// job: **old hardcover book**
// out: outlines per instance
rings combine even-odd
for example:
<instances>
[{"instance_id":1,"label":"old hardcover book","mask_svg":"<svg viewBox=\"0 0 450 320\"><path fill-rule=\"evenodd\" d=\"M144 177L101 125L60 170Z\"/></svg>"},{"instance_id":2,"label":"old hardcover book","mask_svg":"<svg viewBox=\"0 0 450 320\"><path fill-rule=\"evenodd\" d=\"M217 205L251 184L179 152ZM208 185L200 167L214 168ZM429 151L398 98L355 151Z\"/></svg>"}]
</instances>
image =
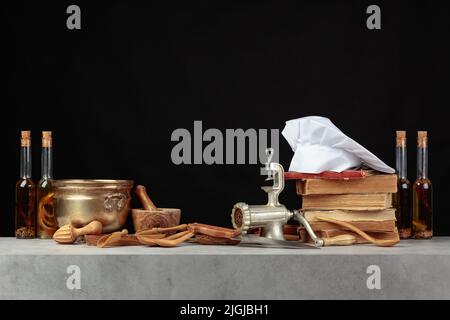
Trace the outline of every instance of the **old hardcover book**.
<instances>
[{"instance_id":1,"label":"old hardcover book","mask_svg":"<svg viewBox=\"0 0 450 320\"><path fill-rule=\"evenodd\" d=\"M344 180L357 179L361 179L367 176L374 174L374 170L364 170L361 169L357 170L346 170L341 172L325 171L317 174L311 173L291 172L293 171L285 172L285 180L290 180L313 179L319 179Z\"/></svg>"},{"instance_id":2,"label":"old hardcover book","mask_svg":"<svg viewBox=\"0 0 450 320\"><path fill-rule=\"evenodd\" d=\"M353 232L345 230L337 229L329 229L327 230L322 230L316 232L319 237L325 238L329 238L345 234L350 234L355 236L357 244L365 244L370 242L365 239L357 234ZM387 232L366 232L371 236L376 239L381 240L399 240L399 233L396 227L393 231Z\"/></svg>"},{"instance_id":3,"label":"old hardcover book","mask_svg":"<svg viewBox=\"0 0 450 320\"><path fill-rule=\"evenodd\" d=\"M367 232L395 232L396 228L395 220L387 220L383 221L351 221L351 224L360 229ZM346 228L335 224L330 222L318 221L314 221L309 223L314 231L320 231L324 230L335 229L346 230Z\"/></svg>"},{"instance_id":4,"label":"old hardcover book","mask_svg":"<svg viewBox=\"0 0 450 320\"><path fill-rule=\"evenodd\" d=\"M337 209L346 210L364 211L375 210L383 210L392 207L392 194L388 193L367 193L365 194L343 194L307 195L302 197L303 201L302 209L333 210Z\"/></svg>"},{"instance_id":5,"label":"old hardcover book","mask_svg":"<svg viewBox=\"0 0 450 320\"><path fill-rule=\"evenodd\" d=\"M349 222L360 221L377 221L396 220L395 213L395 209L390 209L374 211L359 211L339 210L319 211L315 210L309 211L304 211L304 217L310 222L317 221L321 221L316 217L322 217L320 216L331 218L336 220Z\"/></svg>"},{"instance_id":6,"label":"old hardcover book","mask_svg":"<svg viewBox=\"0 0 450 320\"><path fill-rule=\"evenodd\" d=\"M303 195L334 194L372 193L397 193L397 176L394 174L372 174L360 179L335 180L327 179L305 179L296 181L296 189L298 194Z\"/></svg>"}]
</instances>

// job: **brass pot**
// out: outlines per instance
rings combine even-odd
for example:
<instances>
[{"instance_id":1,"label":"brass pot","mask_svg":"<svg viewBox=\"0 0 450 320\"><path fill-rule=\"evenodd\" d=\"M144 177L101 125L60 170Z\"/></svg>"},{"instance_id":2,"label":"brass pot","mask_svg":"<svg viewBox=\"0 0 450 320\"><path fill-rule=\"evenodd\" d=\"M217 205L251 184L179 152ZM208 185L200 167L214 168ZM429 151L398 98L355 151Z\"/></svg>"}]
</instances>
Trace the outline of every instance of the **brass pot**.
<instances>
[{"instance_id":1,"label":"brass pot","mask_svg":"<svg viewBox=\"0 0 450 320\"><path fill-rule=\"evenodd\" d=\"M71 224L77 227L81 227L86 225L94 220L100 221L103 226L103 233L110 233L121 229L125 224L129 214L130 209L131 195L130 193L133 186L133 181L125 180L54 180L52 183L54 194L54 201L53 203L59 227L67 224Z\"/></svg>"}]
</instances>

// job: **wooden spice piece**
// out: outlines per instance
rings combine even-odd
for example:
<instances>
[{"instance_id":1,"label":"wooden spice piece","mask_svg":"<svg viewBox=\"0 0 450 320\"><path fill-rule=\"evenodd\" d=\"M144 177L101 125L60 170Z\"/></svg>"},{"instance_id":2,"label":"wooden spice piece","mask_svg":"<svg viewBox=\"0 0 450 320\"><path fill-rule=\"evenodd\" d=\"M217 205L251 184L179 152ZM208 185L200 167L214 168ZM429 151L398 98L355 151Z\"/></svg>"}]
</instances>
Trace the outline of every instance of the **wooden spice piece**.
<instances>
[{"instance_id":1,"label":"wooden spice piece","mask_svg":"<svg viewBox=\"0 0 450 320\"><path fill-rule=\"evenodd\" d=\"M83 236L87 234L101 234L102 230L102 226L101 222L94 220L85 226L81 228L76 228L69 224L64 226L57 230L53 236L53 239L57 242L63 244L70 244L75 242L78 237Z\"/></svg>"},{"instance_id":2,"label":"wooden spice piece","mask_svg":"<svg viewBox=\"0 0 450 320\"><path fill-rule=\"evenodd\" d=\"M152 246L156 245L164 247L173 247L177 246L183 242L194 236L196 234L192 231L183 231L185 232L181 232L174 235L169 238L155 239L148 236L142 235L137 235L138 240L142 243L148 245Z\"/></svg>"},{"instance_id":3,"label":"wooden spice piece","mask_svg":"<svg viewBox=\"0 0 450 320\"><path fill-rule=\"evenodd\" d=\"M387 246L392 246L398 243L400 241L396 239L394 240L384 240L376 239L372 237L365 232L358 228L352 224L347 222L341 221L326 217L317 217L317 219L335 224L342 226L354 232L370 242L378 246L389 247ZM346 239L346 241L350 241L350 239Z\"/></svg>"},{"instance_id":4,"label":"wooden spice piece","mask_svg":"<svg viewBox=\"0 0 450 320\"><path fill-rule=\"evenodd\" d=\"M195 236L194 242L205 245L236 245L240 243L240 240L235 240L224 238L219 238L201 234Z\"/></svg>"},{"instance_id":5,"label":"wooden spice piece","mask_svg":"<svg viewBox=\"0 0 450 320\"><path fill-rule=\"evenodd\" d=\"M134 229L138 232L145 229L149 229L157 227L162 228L177 226L180 222L181 216L181 209L162 208L156 210L132 209L132 218Z\"/></svg>"},{"instance_id":6,"label":"wooden spice piece","mask_svg":"<svg viewBox=\"0 0 450 320\"><path fill-rule=\"evenodd\" d=\"M141 244L135 235L130 235L126 229L107 235L102 236L97 238L94 244L99 247L107 247L122 246L141 245ZM88 238L93 236L85 236L86 242L89 246Z\"/></svg>"},{"instance_id":7,"label":"wooden spice piece","mask_svg":"<svg viewBox=\"0 0 450 320\"><path fill-rule=\"evenodd\" d=\"M209 225L205 224L197 223L191 223L193 224L188 224L188 228L198 234L202 234L214 237L221 238L226 238L231 239L236 237L240 235L240 231L235 229L226 228Z\"/></svg>"},{"instance_id":8,"label":"wooden spice piece","mask_svg":"<svg viewBox=\"0 0 450 320\"><path fill-rule=\"evenodd\" d=\"M197 235L195 242L202 244L211 244L234 245L241 241L233 239L241 233L237 230L196 223L192 224L186 224L165 228L154 228L142 230L133 235L129 235L126 229L114 233L101 236L85 236L86 242L90 245L95 245L100 248L126 245L140 245L168 247L174 247L191 238Z\"/></svg>"},{"instance_id":9,"label":"wooden spice piece","mask_svg":"<svg viewBox=\"0 0 450 320\"><path fill-rule=\"evenodd\" d=\"M135 187L135 192L142 205L143 208L147 210L157 211L157 208L151 199L146 191L146 189L144 186L140 185L139 185Z\"/></svg>"},{"instance_id":10,"label":"wooden spice piece","mask_svg":"<svg viewBox=\"0 0 450 320\"><path fill-rule=\"evenodd\" d=\"M165 228L155 228L142 230L138 232L136 232L136 235L146 235L155 234L166 233L170 232L183 231L187 230L188 226L187 224L183 224L177 226Z\"/></svg>"}]
</instances>

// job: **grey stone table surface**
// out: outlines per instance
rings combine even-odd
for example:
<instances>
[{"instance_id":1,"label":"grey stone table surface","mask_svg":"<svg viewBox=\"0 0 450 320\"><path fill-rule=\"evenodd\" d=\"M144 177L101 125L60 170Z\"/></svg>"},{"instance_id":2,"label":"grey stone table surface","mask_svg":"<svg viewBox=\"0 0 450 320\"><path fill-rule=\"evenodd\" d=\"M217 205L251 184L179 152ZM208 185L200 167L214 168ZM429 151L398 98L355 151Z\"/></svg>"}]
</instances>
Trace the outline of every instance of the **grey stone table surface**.
<instances>
[{"instance_id":1,"label":"grey stone table surface","mask_svg":"<svg viewBox=\"0 0 450 320\"><path fill-rule=\"evenodd\" d=\"M363 245L309 249L258 248L239 246L210 246L187 244L174 248L156 248L133 246L102 249L83 245L60 245L50 240L19 240L12 238L0 238L0 299L253 299L257 300L270 299L450 299L450 238L442 238L421 241L413 240L403 241L395 247L387 248Z\"/></svg>"},{"instance_id":2,"label":"grey stone table surface","mask_svg":"<svg viewBox=\"0 0 450 320\"><path fill-rule=\"evenodd\" d=\"M11 238L0 238L0 255L170 255L280 255L385 255L450 255L450 237L436 237L431 240L405 240L393 247L388 248L378 247L371 245L338 246L328 247L313 250L277 248L260 248L241 246L212 246L191 244L187 243L175 248L168 248L137 246L132 246L108 248L99 248L83 244L69 245L61 245L51 240L30 239L26 240Z\"/></svg>"}]
</instances>

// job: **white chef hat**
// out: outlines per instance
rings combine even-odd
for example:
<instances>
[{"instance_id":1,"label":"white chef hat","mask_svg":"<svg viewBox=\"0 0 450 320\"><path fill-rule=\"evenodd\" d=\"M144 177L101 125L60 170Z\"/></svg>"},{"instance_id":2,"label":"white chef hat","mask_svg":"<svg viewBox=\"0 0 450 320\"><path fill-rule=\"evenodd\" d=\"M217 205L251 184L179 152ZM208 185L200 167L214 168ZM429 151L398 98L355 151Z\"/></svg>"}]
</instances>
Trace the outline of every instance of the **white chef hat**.
<instances>
[{"instance_id":1,"label":"white chef hat","mask_svg":"<svg viewBox=\"0 0 450 320\"><path fill-rule=\"evenodd\" d=\"M327 118L316 116L309 116L287 121L282 134L288 142L294 152L289 171L293 171L305 173L320 173L324 171L330 171L341 172L348 169L364 165L376 170L387 173L393 173L396 171L388 166L372 153L361 145L347 136Z\"/></svg>"}]
</instances>

